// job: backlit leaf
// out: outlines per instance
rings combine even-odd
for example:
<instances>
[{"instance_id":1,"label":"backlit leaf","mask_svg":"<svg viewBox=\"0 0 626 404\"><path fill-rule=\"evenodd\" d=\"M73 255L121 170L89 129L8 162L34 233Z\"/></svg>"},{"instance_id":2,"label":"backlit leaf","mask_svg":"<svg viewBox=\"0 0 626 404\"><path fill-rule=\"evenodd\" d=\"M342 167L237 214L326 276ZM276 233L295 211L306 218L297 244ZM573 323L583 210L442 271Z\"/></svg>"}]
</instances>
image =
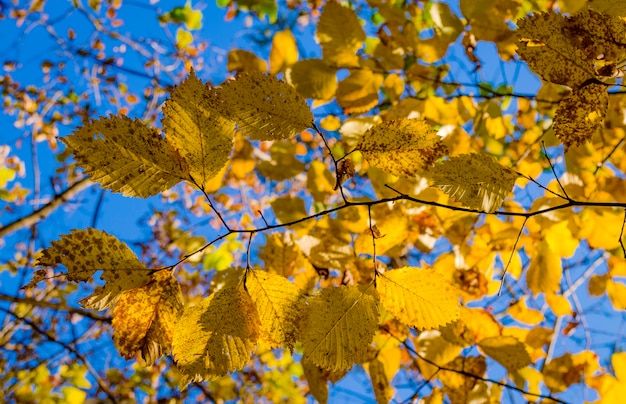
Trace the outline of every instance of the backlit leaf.
<instances>
[{"instance_id":1,"label":"backlit leaf","mask_svg":"<svg viewBox=\"0 0 626 404\"><path fill-rule=\"evenodd\" d=\"M227 68L229 71L244 72L263 72L267 71L267 63L263 60L259 58L253 53L245 50L238 49L234 49L229 52L227 58Z\"/></svg>"},{"instance_id":2,"label":"backlit leaf","mask_svg":"<svg viewBox=\"0 0 626 404\"><path fill-rule=\"evenodd\" d=\"M325 287L321 292L312 296L308 300L308 312L301 333L304 350L304 357L324 369L335 370L346 370L365 359L368 349L378 325L379 312L378 307L378 297L375 290L371 286L365 287L355 286Z\"/></svg>"},{"instance_id":3,"label":"backlit leaf","mask_svg":"<svg viewBox=\"0 0 626 404\"><path fill-rule=\"evenodd\" d=\"M252 73L241 73L221 86L212 90L210 105L226 117L236 122L238 130L242 131L245 135L255 140L279 140L289 138L302 131L313 126L313 115L306 103L292 86L271 76L260 73L250 72Z\"/></svg>"},{"instance_id":4,"label":"backlit leaf","mask_svg":"<svg viewBox=\"0 0 626 404\"><path fill-rule=\"evenodd\" d=\"M207 95L209 90L192 71L188 77L175 88L170 97L163 106L163 126L168 140L188 162L191 180L203 189L208 182L219 173L228 160L233 147L234 123L223 118L211 108Z\"/></svg>"},{"instance_id":5,"label":"backlit leaf","mask_svg":"<svg viewBox=\"0 0 626 404\"><path fill-rule=\"evenodd\" d=\"M552 292L558 292L560 289L560 284L562 273L561 257L552 250L544 238L539 245L534 255L531 259L530 265L527 271L526 280L529 288L535 294L543 292L547 293Z\"/></svg>"},{"instance_id":6,"label":"backlit leaf","mask_svg":"<svg viewBox=\"0 0 626 404\"><path fill-rule=\"evenodd\" d=\"M436 328L456 320L459 316L459 295L451 285L439 274L431 270L412 267L404 267L379 274L376 279L376 287L380 295L382 305L390 313L406 325L420 329L429 329Z\"/></svg>"},{"instance_id":7,"label":"backlit leaf","mask_svg":"<svg viewBox=\"0 0 626 404\"><path fill-rule=\"evenodd\" d=\"M609 279L606 284L606 291L609 298L613 306L617 310L626 310L626 284Z\"/></svg>"},{"instance_id":8,"label":"backlit leaf","mask_svg":"<svg viewBox=\"0 0 626 404\"><path fill-rule=\"evenodd\" d=\"M390 386L388 378L386 374L384 364L379 359L375 359L369 363L368 369L373 390L378 404L385 404L390 402L394 394L394 389Z\"/></svg>"},{"instance_id":9,"label":"backlit leaf","mask_svg":"<svg viewBox=\"0 0 626 404\"><path fill-rule=\"evenodd\" d=\"M480 341L478 345L486 354L497 361L505 367L510 373L531 364L531 359L523 343L516 338L511 336L498 336L496 337L486 338Z\"/></svg>"},{"instance_id":10,"label":"backlit leaf","mask_svg":"<svg viewBox=\"0 0 626 404\"><path fill-rule=\"evenodd\" d=\"M501 206L506 196L510 194L519 175L512 170L499 164L491 157L485 154L474 153L456 156L437 164L431 171L432 185L438 188L466 206L487 212L494 212Z\"/></svg>"},{"instance_id":11,"label":"backlit leaf","mask_svg":"<svg viewBox=\"0 0 626 404\"><path fill-rule=\"evenodd\" d=\"M264 262L264 268L269 271L287 278L293 275L295 270L296 262L300 254L300 250L293 240L289 233L277 232L266 236L266 244L260 251L259 256Z\"/></svg>"},{"instance_id":12,"label":"backlit leaf","mask_svg":"<svg viewBox=\"0 0 626 404\"><path fill-rule=\"evenodd\" d=\"M256 307L260 321L260 340L265 342L272 348L282 346L292 349L296 339L297 325L304 310L304 299L294 284L282 276L259 270L250 270L247 275L246 287Z\"/></svg>"},{"instance_id":13,"label":"backlit leaf","mask_svg":"<svg viewBox=\"0 0 626 404\"><path fill-rule=\"evenodd\" d=\"M438 159L447 153L447 149L440 138L424 120L402 119L384 122L369 129L361 138L355 148L361 151L370 164L391 174L410 178L423 171L430 166Z\"/></svg>"},{"instance_id":14,"label":"backlit leaf","mask_svg":"<svg viewBox=\"0 0 626 404\"><path fill-rule=\"evenodd\" d=\"M76 282L85 282L91 280L96 271L102 271L101 279L105 281L104 286L97 287L93 294L80 301L84 307L102 310L110 306L119 298L122 292L143 286L149 281L149 275L152 271L144 266L126 244L106 233L92 228L84 230L73 230L70 234L62 235L60 240L53 241L50 246L44 250L37 261L37 265L50 266L64 265L67 269L67 279Z\"/></svg>"},{"instance_id":15,"label":"backlit leaf","mask_svg":"<svg viewBox=\"0 0 626 404\"><path fill-rule=\"evenodd\" d=\"M170 351L175 327L183 308L183 301L180 285L169 271L160 271L151 276L150 282L144 286L123 292L114 308L112 325L114 329L113 338L114 343L121 355L128 359L132 358L137 351L141 351L142 358L149 364Z\"/></svg>"},{"instance_id":16,"label":"backlit leaf","mask_svg":"<svg viewBox=\"0 0 626 404\"><path fill-rule=\"evenodd\" d=\"M480 382L479 378L483 376L487 368L485 358L481 356L469 356L467 357L461 356L456 358L451 362L445 365L446 370L441 372L440 379L443 384L443 390L448 396L452 404L465 404L471 402L470 396L476 385ZM478 377L467 376L466 374L474 375Z\"/></svg>"},{"instance_id":17,"label":"backlit leaf","mask_svg":"<svg viewBox=\"0 0 626 404\"><path fill-rule=\"evenodd\" d=\"M320 368L320 367L307 360L302 361L303 372L308 384L310 393L320 404L326 404L328 400L328 382L327 375L328 371Z\"/></svg>"},{"instance_id":18,"label":"backlit leaf","mask_svg":"<svg viewBox=\"0 0 626 404\"><path fill-rule=\"evenodd\" d=\"M378 103L379 97L379 91L384 80L382 75L375 73L368 69L360 69L351 71L349 76L339 82L336 91L336 98L337 102L343 109L345 113L364 113L375 107Z\"/></svg>"},{"instance_id":19,"label":"backlit leaf","mask_svg":"<svg viewBox=\"0 0 626 404\"><path fill-rule=\"evenodd\" d=\"M216 378L241 369L247 364L256 345L259 334L260 323L254 303L241 284L234 286L227 286L204 299L197 305L185 309L175 329L172 347L173 354L179 370L182 374L180 382L181 387L185 387L190 382Z\"/></svg>"},{"instance_id":20,"label":"backlit leaf","mask_svg":"<svg viewBox=\"0 0 626 404\"><path fill-rule=\"evenodd\" d=\"M288 80L304 98L311 98L324 101L329 100L334 96L338 86L336 75L336 69L330 67L320 59L307 59L296 62L288 71L287 76Z\"/></svg>"},{"instance_id":21,"label":"backlit leaf","mask_svg":"<svg viewBox=\"0 0 626 404\"><path fill-rule=\"evenodd\" d=\"M298 51L296 42L294 36L288 28L287 30L277 32L272 39L272 45L269 58L270 70L270 74L274 75L282 71L286 68L294 64L298 59Z\"/></svg>"},{"instance_id":22,"label":"backlit leaf","mask_svg":"<svg viewBox=\"0 0 626 404\"><path fill-rule=\"evenodd\" d=\"M608 95L605 85L594 83L589 83L583 87L576 89L559 103L555 116L553 125L556 136L565 146L566 151L571 146L579 145L591 140L592 136L602 127L606 113L608 104Z\"/></svg>"},{"instance_id":23,"label":"backlit leaf","mask_svg":"<svg viewBox=\"0 0 626 404\"><path fill-rule=\"evenodd\" d=\"M188 177L188 168L180 153L173 148L159 133L156 129L150 128L138 120L133 120L124 116L113 116L89 121L84 126L80 127L71 135L61 139L70 149L79 165L93 181L97 182L103 187L127 196L148 197L168 189Z\"/></svg>"},{"instance_id":24,"label":"backlit leaf","mask_svg":"<svg viewBox=\"0 0 626 404\"><path fill-rule=\"evenodd\" d=\"M358 57L356 53L362 46L365 39L365 34L359 22L357 15L350 9L344 7L334 1L328 1L321 14L316 33L316 37L322 48L322 52L323 58L329 65L339 67L358 67Z\"/></svg>"}]
</instances>

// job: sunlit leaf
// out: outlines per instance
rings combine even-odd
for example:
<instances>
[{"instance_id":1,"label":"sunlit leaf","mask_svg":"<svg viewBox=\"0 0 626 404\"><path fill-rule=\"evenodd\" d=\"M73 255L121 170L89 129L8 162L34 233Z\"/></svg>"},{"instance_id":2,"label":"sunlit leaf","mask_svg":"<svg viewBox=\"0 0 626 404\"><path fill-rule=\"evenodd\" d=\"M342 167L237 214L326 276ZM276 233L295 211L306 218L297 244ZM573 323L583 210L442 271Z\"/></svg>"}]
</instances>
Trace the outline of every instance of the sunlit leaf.
<instances>
[{"instance_id":1,"label":"sunlit leaf","mask_svg":"<svg viewBox=\"0 0 626 404\"><path fill-rule=\"evenodd\" d=\"M408 177L413 177L429 167L439 158L447 153L447 148L426 122L421 120L406 119L383 122L371 128L364 134L356 145L356 149L362 152L370 164L391 174Z\"/></svg>"},{"instance_id":2,"label":"sunlit leaf","mask_svg":"<svg viewBox=\"0 0 626 404\"><path fill-rule=\"evenodd\" d=\"M213 89L210 98L210 106L229 119L235 121L239 130L252 139L259 140L277 140L289 138L302 131L313 126L313 115L306 103L292 86L271 76L252 72L250 73L241 73L221 86Z\"/></svg>"},{"instance_id":3,"label":"sunlit leaf","mask_svg":"<svg viewBox=\"0 0 626 404\"><path fill-rule=\"evenodd\" d=\"M324 101L329 100L334 96L338 86L336 75L336 69L329 67L326 63L319 59L305 59L297 62L291 66L287 73L288 80L304 98L311 98Z\"/></svg>"},{"instance_id":4,"label":"sunlit leaf","mask_svg":"<svg viewBox=\"0 0 626 404\"><path fill-rule=\"evenodd\" d=\"M342 6L338 3L330 0L325 6L320 17L316 33L316 37L322 48L323 59L331 66L344 67L358 67L358 57L356 53L362 46L365 39L365 34L354 11Z\"/></svg>"},{"instance_id":5,"label":"sunlit leaf","mask_svg":"<svg viewBox=\"0 0 626 404\"><path fill-rule=\"evenodd\" d=\"M270 74L274 75L282 71L286 68L294 64L298 59L298 51L296 41L294 36L289 29L277 32L272 39L272 45L269 58L270 70Z\"/></svg>"},{"instance_id":6,"label":"sunlit leaf","mask_svg":"<svg viewBox=\"0 0 626 404\"><path fill-rule=\"evenodd\" d=\"M531 364L531 359L522 342L515 338L510 336L499 336L484 339L479 342L478 345L486 354L494 359L504 366L510 373Z\"/></svg>"},{"instance_id":7,"label":"sunlit leaf","mask_svg":"<svg viewBox=\"0 0 626 404\"><path fill-rule=\"evenodd\" d=\"M386 374L384 364L379 359L375 359L369 363L368 369L373 390L378 404L385 404L390 402L394 394L394 389L390 386L388 378Z\"/></svg>"},{"instance_id":8,"label":"sunlit leaf","mask_svg":"<svg viewBox=\"0 0 626 404\"><path fill-rule=\"evenodd\" d=\"M343 286L325 288L308 299L307 317L304 321L301 333L304 351L304 357L322 368L332 370L346 370L365 359L369 345L378 326L378 297L373 287Z\"/></svg>"},{"instance_id":9,"label":"sunlit leaf","mask_svg":"<svg viewBox=\"0 0 626 404\"><path fill-rule=\"evenodd\" d=\"M172 350L178 368L182 375L180 382L181 387L185 387L190 382L216 378L241 369L247 364L256 345L259 334L260 323L254 303L241 284L223 288L202 301L197 305L185 309L175 329L172 346Z\"/></svg>"},{"instance_id":10,"label":"sunlit leaf","mask_svg":"<svg viewBox=\"0 0 626 404\"><path fill-rule=\"evenodd\" d=\"M459 295L449 283L440 275L432 270L409 267L404 267L380 274L376 279L376 287L380 295L381 302L385 309L403 323L419 329L429 329L436 328L456 320L459 316Z\"/></svg>"},{"instance_id":11,"label":"sunlit leaf","mask_svg":"<svg viewBox=\"0 0 626 404\"><path fill-rule=\"evenodd\" d=\"M380 88L383 82L383 76L368 69L359 69L351 72L349 76L339 82L335 91L337 103L341 106L346 113L363 113L368 111L378 105Z\"/></svg>"},{"instance_id":12,"label":"sunlit leaf","mask_svg":"<svg viewBox=\"0 0 626 404\"><path fill-rule=\"evenodd\" d=\"M514 171L497 163L493 158L485 154L473 153L475 154L463 154L444 161L436 165L430 172L432 184L464 205L474 209L482 210L486 212L494 212L501 206L506 196L510 194L519 175Z\"/></svg>"},{"instance_id":13,"label":"sunlit leaf","mask_svg":"<svg viewBox=\"0 0 626 404\"><path fill-rule=\"evenodd\" d=\"M475 386L479 383L480 379L484 374L487 368L485 358L481 356L460 356L444 366L447 370L442 371L440 379L443 384L443 390L449 398L452 404L462 404L471 402L470 397ZM471 377L467 374L476 376L478 377Z\"/></svg>"},{"instance_id":14,"label":"sunlit leaf","mask_svg":"<svg viewBox=\"0 0 626 404\"><path fill-rule=\"evenodd\" d=\"M37 265L48 266L56 266L60 264L67 268L67 279L76 282L84 282L92 280L96 271L102 271L100 278L105 281L104 285L96 288L93 294L80 302L84 307L102 310L112 305L120 296L121 292L143 286L149 281L149 276L152 271L142 264L128 246L113 236L101 231L91 228L84 230L73 230L70 234L62 235L60 240L53 241L50 247L44 249L37 261Z\"/></svg>"},{"instance_id":15,"label":"sunlit leaf","mask_svg":"<svg viewBox=\"0 0 626 404\"><path fill-rule=\"evenodd\" d=\"M560 289L560 284L562 273L561 257L552 250L546 240L542 240L530 262L530 266L527 271L526 276L526 280L529 287L533 293L550 292L558 292Z\"/></svg>"},{"instance_id":16,"label":"sunlit leaf","mask_svg":"<svg viewBox=\"0 0 626 404\"><path fill-rule=\"evenodd\" d=\"M304 310L304 299L295 285L282 276L259 270L250 270L247 275L246 287L257 310L260 322L260 340L266 342L271 348L282 346L292 349L296 339L297 325Z\"/></svg>"},{"instance_id":17,"label":"sunlit leaf","mask_svg":"<svg viewBox=\"0 0 626 404\"><path fill-rule=\"evenodd\" d=\"M263 72L267 71L267 63L263 60L259 58L253 53L245 50L238 49L234 49L229 52L227 58L227 68L229 71L244 72Z\"/></svg>"},{"instance_id":18,"label":"sunlit leaf","mask_svg":"<svg viewBox=\"0 0 626 404\"><path fill-rule=\"evenodd\" d=\"M190 180L202 188L222 169L228 160L233 147L234 123L223 118L211 108L207 96L209 90L192 71L188 77L175 88L170 97L163 106L163 125L168 142L172 144L185 159L189 165Z\"/></svg>"},{"instance_id":19,"label":"sunlit leaf","mask_svg":"<svg viewBox=\"0 0 626 404\"><path fill-rule=\"evenodd\" d=\"M80 127L71 135L61 139L71 150L80 166L84 168L87 175L103 187L128 196L148 197L168 189L189 176L187 163L178 151L171 146L156 130L147 126L138 120L133 120L123 116L110 116L112 117L89 121L84 126Z\"/></svg>"},{"instance_id":20,"label":"sunlit leaf","mask_svg":"<svg viewBox=\"0 0 626 404\"><path fill-rule=\"evenodd\" d=\"M149 364L170 351L175 326L183 309L183 300L180 285L169 271L161 271L152 275L150 282L144 286L123 292L114 308L112 325L114 329L113 338L116 347L122 356L128 359L132 358L136 352L140 351L142 358Z\"/></svg>"}]
</instances>

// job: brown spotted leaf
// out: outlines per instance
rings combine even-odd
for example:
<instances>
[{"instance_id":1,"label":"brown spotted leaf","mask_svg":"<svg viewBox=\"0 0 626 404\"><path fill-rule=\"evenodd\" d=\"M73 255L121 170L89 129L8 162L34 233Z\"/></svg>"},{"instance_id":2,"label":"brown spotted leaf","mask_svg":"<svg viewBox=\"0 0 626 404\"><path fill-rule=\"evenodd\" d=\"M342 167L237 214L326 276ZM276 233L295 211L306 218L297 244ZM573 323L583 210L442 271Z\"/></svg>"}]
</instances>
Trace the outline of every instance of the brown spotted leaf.
<instances>
[{"instance_id":1,"label":"brown spotted leaf","mask_svg":"<svg viewBox=\"0 0 626 404\"><path fill-rule=\"evenodd\" d=\"M369 129L360 139L354 149L361 151L370 164L391 174L410 178L430 167L435 161L447 153L447 148L440 138L424 120L412 119L400 119L381 123Z\"/></svg>"},{"instance_id":2,"label":"brown spotted leaf","mask_svg":"<svg viewBox=\"0 0 626 404\"><path fill-rule=\"evenodd\" d=\"M126 244L106 233L92 228L84 230L73 230L70 234L62 235L60 240L53 241L51 246L44 250L37 261L37 265L48 266L56 266L60 264L67 268L67 279L76 282L85 282L91 280L96 271L102 271L101 279L105 281L104 285L97 288L91 296L82 300L81 303L84 307L102 310L112 305L120 296L121 292L143 286L149 281L149 276L152 271L144 266Z\"/></svg>"},{"instance_id":3,"label":"brown spotted leaf","mask_svg":"<svg viewBox=\"0 0 626 404\"><path fill-rule=\"evenodd\" d=\"M155 195L172 187L184 179L188 178L188 167L181 154L170 145L156 129L147 126L137 119L133 120L124 116L113 116L89 121L70 135L60 140L71 150L78 164L92 180L98 183L104 188L130 196L134 196L143 198Z\"/></svg>"},{"instance_id":4,"label":"brown spotted leaf","mask_svg":"<svg viewBox=\"0 0 626 404\"><path fill-rule=\"evenodd\" d=\"M594 133L602 127L608 106L608 93L605 85L597 83L590 83L580 88L576 89L559 103L556 112L553 125L556 136L564 144L566 152L570 146L576 146L591 140Z\"/></svg>"},{"instance_id":5,"label":"brown spotted leaf","mask_svg":"<svg viewBox=\"0 0 626 404\"><path fill-rule=\"evenodd\" d=\"M132 358L138 350L142 358L149 364L170 351L175 327L183 308L183 300L180 285L169 271L160 271L151 276L150 282L144 286L126 291L122 293L113 311L112 325L114 329L113 338L114 343L121 355L128 359Z\"/></svg>"}]
</instances>

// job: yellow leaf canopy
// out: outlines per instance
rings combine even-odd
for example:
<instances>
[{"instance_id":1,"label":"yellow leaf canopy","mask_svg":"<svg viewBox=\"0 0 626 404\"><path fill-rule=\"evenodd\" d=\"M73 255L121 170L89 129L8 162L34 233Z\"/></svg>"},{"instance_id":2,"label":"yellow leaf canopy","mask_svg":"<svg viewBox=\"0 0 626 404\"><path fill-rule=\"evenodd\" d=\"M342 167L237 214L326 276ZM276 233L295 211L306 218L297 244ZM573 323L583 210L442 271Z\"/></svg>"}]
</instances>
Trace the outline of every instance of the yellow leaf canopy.
<instances>
[{"instance_id":1,"label":"yellow leaf canopy","mask_svg":"<svg viewBox=\"0 0 626 404\"><path fill-rule=\"evenodd\" d=\"M365 40L365 33L359 22L357 15L350 9L342 6L334 1L328 1L322 12L316 32L316 37L322 48L322 52L323 58L329 65L337 67L359 67L359 60L356 53L362 46Z\"/></svg>"}]
</instances>

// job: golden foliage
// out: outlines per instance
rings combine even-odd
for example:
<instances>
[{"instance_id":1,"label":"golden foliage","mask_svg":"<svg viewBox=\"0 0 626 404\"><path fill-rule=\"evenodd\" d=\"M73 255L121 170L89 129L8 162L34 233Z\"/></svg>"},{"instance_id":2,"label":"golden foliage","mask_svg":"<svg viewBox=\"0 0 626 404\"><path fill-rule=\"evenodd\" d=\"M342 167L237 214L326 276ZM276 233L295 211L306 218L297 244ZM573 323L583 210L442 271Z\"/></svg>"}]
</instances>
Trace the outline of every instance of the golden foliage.
<instances>
[{"instance_id":1,"label":"golden foliage","mask_svg":"<svg viewBox=\"0 0 626 404\"><path fill-rule=\"evenodd\" d=\"M359 22L357 15L351 10L340 5L334 1L329 1L322 11L316 33L317 41L321 44L323 59L330 65L336 67L359 67L357 52L362 46L365 39L365 34Z\"/></svg>"},{"instance_id":2,"label":"golden foliage","mask_svg":"<svg viewBox=\"0 0 626 404\"><path fill-rule=\"evenodd\" d=\"M472 401L471 397L474 390L480 383L478 378L482 377L486 371L486 362L484 357L480 356L459 356L452 361L445 365L446 370L442 371L440 378L443 384L443 390L453 404L464 404ZM477 377L466 376L466 374L477 376Z\"/></svg>"},{"instance_id":3,"label":"golden foliage","mask_svg":"<svg viewBox=\"0 0 626 404\"><path fill-rule=\"evenodd\" d=\"M260 332L260 323L256 308L252 300L241 284L234 286L227 286L209 296L196 305L185 309L175 329L172 345L172 352L179 370L182 374L180 383L183 388L190 382L216 378L241 369L247 364L255 348Z\"/></svg>"},{"instance_id":4,"label":"golden foliage","mask_svg":"<svg viewBox=\"0 0 626 404\"><path fill-rule=\"evenodd\" d=\"M254 53L245 50L235 49L228 52L227 59L227 68L229 71L242 72L267 72L267 63L263 60L257 57Z\"/></svg>"},{"instance_id":5,"label":"golden foliage","mask_svg":"<svg viewBox=\"0 0 626 404\"><path fill-rule=\"evenodd\" d=\"M431 270L411 267L405 267L379 274L376 278L376 288L379 292L382 305L389 312L406 325L420 329L433 329L454 321L459 317L459 295L451 285L439 274Z\"/></svg>"},{"instance_id":6,"label":"golden foliage","mask_svg":"<svg viewBox=\"0 0 626 404\"><path fill-rule=\"evenodd\" d=\"M163 125L168 142L174 146L189 165L189 179L203 189L212 178L216 176L228 160L233 147L234 127L234 122L225 119L212 108L207 98L209 90L192 71L188 77L175 88L170 97L163 106Z\"/></svg>"},{"instance_id":7,"label":"golden foliage","mask_svg":"<svg viewBox=\"0 0 626 404\"><path fill-rule=\"evenodd\" d=\"M313 115L301 96L290 85L273 77L260 73L251 72L238 74L235 78L218 87L211 90L209 105L225 117L237 123L237 129L252 139L259 140L279 140L289 138L302 131L313 126Z\"/></svg>"},{"instance_id":8,"label":"golden foliage","mask_svg":"<svg viewBox=\"0 0 626 404\"><path fill-rule=\"evenodd\" d=\"M151 276L150 282L141 287L128 290L122 293L114 308L112 325L114 329L113 340L120 354L128 360L139 350L142 358L149 364L170 351L174 332L179 316L183 309L183 300L180 285L168 270L158 272Z\"/></svg>"},{"instance_id":9,"label":"golden foliage","mask_svg":"<svg viewBox=\"0 0 626 404\"><path fill-rule=\"evenodd\" d=\"M336 97L337 103L341 106L345 113L363 113L369 111L378 104L380 88L383 82L383 76L368 69L359 69L351 72L349 76L339 82L336 88Z\"/></svg>"},{"instance_id":10,"label":"golden foliage","mask_svg":"<svg viewBox=\"0 0 626 404\"><path fill-rule=\"evenodd\" d=\"M466 206L487 212L494 212L501 206L506 196L510 194L519 175L514 171L497 163L494 159L485 154L473 153L475 154L463 154L444 161L436 165L429 173L432 181L432 185L438 188Z\"/></svg>"},{"instance_id":11,"label":"golden foliage","mask_svg":"<svg viewBox=\"0 0 626 404\"><path fill-rule=\"evenodd\" d=\"M560 283L562 275L561 257L553 251L546 240L544 238L539 245L532 259L526 275L526 280L529 288L535 294L543 292L547 293L560 291Z\"/></svg>"},{"instance_id":12,"label":"golden foliage","mask_svg":"<svg viewBox=\"0 0 626 404\"><path fill-rule=\"evenodd\" d=\"M384 122L370 128L360 139L354 149L361 151L370 164L391 174L410 178L430 167L436 160L447 153L446 147L425 121L410 119L404 119Z\"/></svg>"},{"instance_id":13,"label":"golden foliage","mask_svg":"<svg viewBox=\"0 0 626 404\"><path fill-rule=\"evenodd\" d=\"M308 59L295 62L287 72L288 82L294 86L300 95L304 97L324 101L332 99L335 95L338 85L335 69L330 67L323 61L319 59Z\"/></svg>"},{"instance_id":14,"label":"golden foliage","mask_svg":"<svg viewBox=\"0 0 626 404\"><path fill-rule=\"evenodd\" d=\"M393 397L394 393L393 389L390 385L389 380L386 374L383 362L378 359L375 359L369 362L368 369L373 390L378 404L385 404L390 402Z\"/></svg>"},{"instance_id":15,"label":"golden foliage","mask_svg":"<svg viewBox=\"0 0 626 404\"><path fill-rule=\"evenodd\" d=\"M292 349L297 337L297 326L304 310L304 299L300 292L295 285L282 276L258 270L249 270L246 277L246 288L257 310L260 322L260 341L267 343L269 347L273 348L282 346Z\"/></svg>"},{"instance_id":16,"label":"golden foliage","mask_svg":"<svg viewBox=\"0 0 626 404\"><path fill-rule=\"evenodd\" d=\"M113 116L89 121L84 126L80 127L71 135L61 139L70 149L78 163L89 177L103 187L127 196L148 197L168 189L184 179L188 178L189 169L179 152L160 135L156 129L150 128L138 120L122 116Z\"/></svg>"},{"instance_id":17,"label":"golden foliage","mask_svg":"<svg viewBox=\"0 0 626 404\"><path fill-rule=\"evenodd\" d=\"M288 67L294 64L298 59L298 51L296 42L294 37L290 30L289 29L275 33L273 39L269 59L270 68L269 73L273 75L285 70Z\"/></svg>"},{"instance_id":18,"label":"golden foliage","mask_svg":"<svg viewBox=\"0 0 626 404\"><path fill-rule=\"evenodd\" d=\"M61 240L53 241L50 247L44 249L37 261L37 265L48 266L56 266L60 264L67 268L67 279L76 282L85 282L91 280L96 271L102 271L101 279L105 281L104 286L97 287L92 295L82 300L81 303L84 307L99 310L103 310L113 305L124 291L140 287L148 282L151 270L145 267L127 245L107 233L91 228L84 230L74 230L69 234L61 236Z\"/></svg>"},{"instance_id":19,"label":"golden foliage","mask_svg":"<svg viewBox=\"0 0 626 404\"><path fill-rule=\"evenodd\" d=\"M324 369L328 369L333 371L350 369L354 363L359 363L365 360L369 345L378 326L378 297L372 285L366 287L354 286L346 286L325 288L308 299L308 307L301 331L301 335L304 351L304 358Z\"/></svg>"}]
</instances>

